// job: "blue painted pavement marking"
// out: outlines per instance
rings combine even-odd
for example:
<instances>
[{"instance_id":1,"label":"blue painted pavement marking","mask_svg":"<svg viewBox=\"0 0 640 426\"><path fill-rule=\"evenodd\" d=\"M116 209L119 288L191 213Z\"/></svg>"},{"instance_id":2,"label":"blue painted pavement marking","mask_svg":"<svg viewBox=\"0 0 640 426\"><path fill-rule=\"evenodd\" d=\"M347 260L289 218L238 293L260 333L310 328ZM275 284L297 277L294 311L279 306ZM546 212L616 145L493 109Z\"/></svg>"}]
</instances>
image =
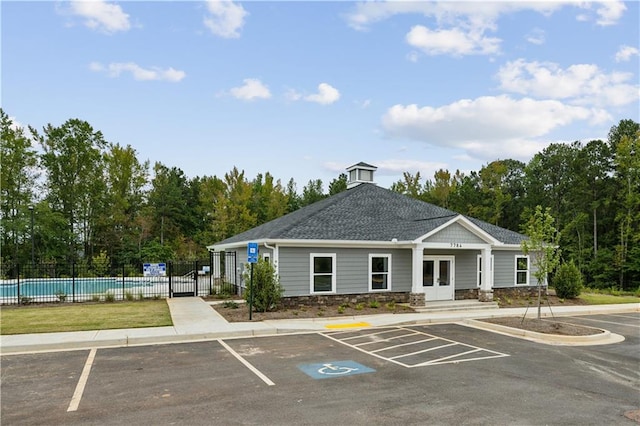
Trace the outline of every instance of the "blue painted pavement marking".
<instances>
[{"instance_id":1,"label":"blue painted pavement marking","mask_svg":"<svg viewBox=\"0 0 640 426\"><path fill-rule=\"evenodd\" d=\"M298 368L306 374L315 379L321 379L341 377L359 374L375 372L375 370L353 361L347 360L341 361L332 361L323 363L305 364L298 365Z\"/></svg>"}]
</instances>

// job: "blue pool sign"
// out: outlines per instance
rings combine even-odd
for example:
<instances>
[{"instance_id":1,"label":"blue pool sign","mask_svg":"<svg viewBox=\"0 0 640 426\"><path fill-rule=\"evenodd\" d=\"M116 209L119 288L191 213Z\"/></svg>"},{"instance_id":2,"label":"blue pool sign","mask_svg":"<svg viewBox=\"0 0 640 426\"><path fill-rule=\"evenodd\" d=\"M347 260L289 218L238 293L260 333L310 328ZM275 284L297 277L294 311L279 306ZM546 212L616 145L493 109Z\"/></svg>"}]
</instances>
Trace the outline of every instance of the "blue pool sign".
<instances>
[{"instance_id":1,"label":"blue pool sign","mask_svg":"<svg viewBox=\"0 0 640 426\"><path fill-rule=\"evenodd\" d=\"M148 277L166 276L166 263L143 263L143 276Z\"/></svg>"},{"instance_id":2,"label":"blue pool sign","mask_svg":"<svg viewBox=\"0 0 640 426\"><path fill-rule=\"evenodd\" d=\"M321 379L342 377L359 374L370 373L375 372L375 370L353 361L349 360L342 361L334 361L322 363L308 364L298 365L298 368L306 374L315 379Z\"/></svg>"},{"instance_id":3,"label":"blue pool sign","mask_svg":"<svg viewBox=\"0 0 640 426\"><path fill-rule=\"evenodd\" d=\"M247 248L248 263L257 263L258 261L258 244L254 242L249 242Z\"/></svg>"}]
</instances>

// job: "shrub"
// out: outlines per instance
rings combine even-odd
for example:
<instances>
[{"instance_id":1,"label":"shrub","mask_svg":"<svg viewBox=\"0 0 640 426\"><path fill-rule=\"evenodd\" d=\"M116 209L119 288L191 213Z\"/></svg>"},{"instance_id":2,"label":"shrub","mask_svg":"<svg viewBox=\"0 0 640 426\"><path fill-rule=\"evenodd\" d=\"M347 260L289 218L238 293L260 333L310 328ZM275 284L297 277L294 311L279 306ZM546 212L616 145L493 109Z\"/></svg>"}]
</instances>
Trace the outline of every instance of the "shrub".
<instances>
[{"instance_id":1,"label":"shrub","mask_svg":"<svg viewBox=\"0 0 640 426\"><path fill-rule=\"evenodd\" d=\"M244 297L247 302L249 302L253 292L253 310L265 312L275 310L280 303L284 290L280 284L279 279L272 264L269 261L261 260L254 264L253 273L253 283L251 286L251 265L247 263L243 276L244 280L248 285Z\"/></svg>"},{"instance_id":2,"label":"shrub","mask_svg":"<svg viewBox=\"0 0 640 426\"><path fill-rule=\"evenodd\" d=\"M225 308L234 309L238 309L239 307L238 303L237 303L233 301L226 301L223 303L223 307Z\"/></svg>"},{"instance_id":3,"label":"shrub","mask_svg":"<svg viewBox=\"0 0 640 426\"><path fill-rule=\"evenodd\" d=\"M562 264L558 269L554 278L553 283L558 297L564 299L572 299L578 297L582 289L582 277L580 272L574 263L572 262Z\"/></svg>"},{"instance_id":4,"label":"shrub","mask_svg":"<svg viewBox=\"0 0 640 426\"><path fill-rule=\"evenodd\" d=\"M132 301L134 300L134 296L133 295L130 291L126 291L124 295L126 300L128 301Z\"/></svg>"},{"instance_id":5,"label":"shrub","mask_svg":"<svg viewBox=\"0 0 640 426\"><path fill-rule=\"evenodd\" d=\"M371 300L369 304L370 308L379 308L380 304L377 300Z\"/></svg>"},{"instance_id":6,"label":"shrub","mask_svg":"<svg viewBox=\"0 0 640 426\"><path fill-rule=\"evenodd\" d=\"M115 294L114 294L110 292L106 292L104 298L105 302L111 303L115 301Z\"/></svg>"},{"instance_id":7,"label":"shrub","mask_svg":"<svg viewBox=\"0 0 640 426\"><path fill-rule=\"evenodd\" d=\"M100 253L92 258L92 271L95 276L106 276L110 265L110 261L109 257L105 251L101 251Z\"/></svg>"}]
</instances>

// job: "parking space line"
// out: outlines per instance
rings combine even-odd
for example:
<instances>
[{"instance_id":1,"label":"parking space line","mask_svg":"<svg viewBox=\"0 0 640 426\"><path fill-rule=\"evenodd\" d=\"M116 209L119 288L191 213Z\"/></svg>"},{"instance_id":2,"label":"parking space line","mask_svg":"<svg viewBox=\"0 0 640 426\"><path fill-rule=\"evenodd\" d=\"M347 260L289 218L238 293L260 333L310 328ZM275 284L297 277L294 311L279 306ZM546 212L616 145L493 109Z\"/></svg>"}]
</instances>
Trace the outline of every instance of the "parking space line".
<instances>
[{"instance_id":1,"label":"parking space line","mask_svg":"<svg viewBox=\"0 0 640 426\"><path fill-rule=\"evenodd\" d=\"M366 337L388 333L390 333L398 330L401 328L395 328L389 330L376 332L358 335L341 339L342 341L347 340ZM334 333L337 334L341 334L339 333Z\"/></svg>"},{"instance_id":2,"label":"parking space line","mask_svg":"<svg viewBox=\"0 0 640 426\"><path fill-rule=\"evenodd\" d=\"M421 333L414 332L413 333L409 333L392 337L387 338L383 338L380 340L373 340L373 341L356 344L353 346L362 346L379 343L383 342L387 342L393 340L416 335L418 335ZM358 337L362 337L364 336L360 336ZM368 335L371 336L373 335Z\"/></svg>"},{"instance_id":3,"label":"parking space line","mask_svg":"<svg viewBox=\"0 0 640 426\"><path fill-rule=\"evenodd\" d=\"M77 385L69 406L67 412L77 411L80 402L87 382L88 378L97 350L96 348L92 348L90 351Z\"/></svg>"},{"instance_id":4,"label":"parking space line","mask_svg":"<svg viewBox=\"0 0 640 426\"><path fill-rule=\"evenodd\" d=\"M607 314L607 316L619 317L620 318L632 319L638 321L636 320L640 320L640 317L636 316L623 315L617 314Z\"/></svg>"},{"instance_id":5,"label":"parking space line","mask_svg":"<svg viewBox=\"0 0 640 426\"><path fill-rule=\"evenodd\" d=\"M450 362L452 361L446 361L452 359L450 358L455 358L480 351L481 349L476 348L465 352L459 353L444 357L441 358L436 360L432 360L425 363L424 362L425 365L438 364Z\"/></svg>"},{"instance_id":6,"label":"parking space line","mask_svg":"<svg viewBox=\"0 0 640 426\"><path fill-rule=\"evenodd\" d=\"M436 336L411 328L397 326L384 329L383 331L353 335L348 335L349 337L340 338L344 333L325 332L320 334L325 337L369 355L398 365L407 368L471 361L505 357L510 355L503 353ZM415 364L406 364L399 359L416 356L447 347L459 347L461 352L422 362ZM381 354L385 351L392 349L403 348L410 349L411 345L416 345L427 342L436 340L443 343L439 346L389 357ZM388 343L394 339L415 335L421 335L427 338L412 342L408 342L400 344L393 344L380 348L372 350L368 350L362 347L373 343L377 344ZM410 333L399 336L395 336L385 339L375 340L375 338L385 333L399 332L397 331L405 331ZM368 337L374 339L370 342L358 343L360 344L349 343L348 340ZM473 358L459 359L470 354L485 352L486 356L477 356Z\"/></svg>"},{"instance_id":7,"label":"parking space line","mask_svg":"<svg viewBox=\"0 0 640 426\"><path fill-rule=\"evenodd\" d=\"M247 361L222 340L218 339L218 342L230 353L251 371L255 374L269 386L273 386L276 384L271 380L251 364Z\"/></svg>"},{"instance_id":8,"label":"parking space line","mask_svg":"<svg viewBox=\"0 0 640 426\"><path fill-rule=\"evenodd\" d=\"M429 338L427 339L420 340L418 341L405 343L391 346L371 351L373 353L381 352L384 351L401 347L431 341L436 340L436 338Z\"/></svg>"},{"instance_id":9,"label":"parking space line","mask_svg":"<svg viewBox=\"0 0 640 426\"><path fill-rule=\"evenodd\" d=\"M640 328L640 325L627 324L623 323L614 322L612 321L600 320L588 318L576 316L576 317L572 318L575 319L589 321L596 322L605 323L623 326L635 328Z\"/></svg>"},{"instance_id":10,"label":"parking space line","mask_svg":"<svg viewBox=\"0 0 640 426\"><path fill-rule=\"evenodd\" d=\"M391 359L396 359L411 356L428 352L452 346L458 345L458 343L450 343L448 344L439 346L409 353L388 358Z\"/></svg>"}]
</instances>

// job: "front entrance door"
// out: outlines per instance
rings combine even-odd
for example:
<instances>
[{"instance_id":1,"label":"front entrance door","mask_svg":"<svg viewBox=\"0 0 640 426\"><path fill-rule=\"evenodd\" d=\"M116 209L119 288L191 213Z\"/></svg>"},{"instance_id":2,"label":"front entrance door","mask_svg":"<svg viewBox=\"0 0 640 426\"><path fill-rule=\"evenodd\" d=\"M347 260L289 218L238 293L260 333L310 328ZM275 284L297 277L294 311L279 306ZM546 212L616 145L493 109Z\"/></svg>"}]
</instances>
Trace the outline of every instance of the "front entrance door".
<instances>
[{"instance_id":1,"label":"front entrance door","mask_svg":"<svg viewBox=\"0 0 640 426\"><path fill-rule=\"evenodd\" d=\"M424 256L423 261L423 289L425 293L425 297L426 301L447 300L454 300L454 256Z\"/></svg>"}]
</instances>

